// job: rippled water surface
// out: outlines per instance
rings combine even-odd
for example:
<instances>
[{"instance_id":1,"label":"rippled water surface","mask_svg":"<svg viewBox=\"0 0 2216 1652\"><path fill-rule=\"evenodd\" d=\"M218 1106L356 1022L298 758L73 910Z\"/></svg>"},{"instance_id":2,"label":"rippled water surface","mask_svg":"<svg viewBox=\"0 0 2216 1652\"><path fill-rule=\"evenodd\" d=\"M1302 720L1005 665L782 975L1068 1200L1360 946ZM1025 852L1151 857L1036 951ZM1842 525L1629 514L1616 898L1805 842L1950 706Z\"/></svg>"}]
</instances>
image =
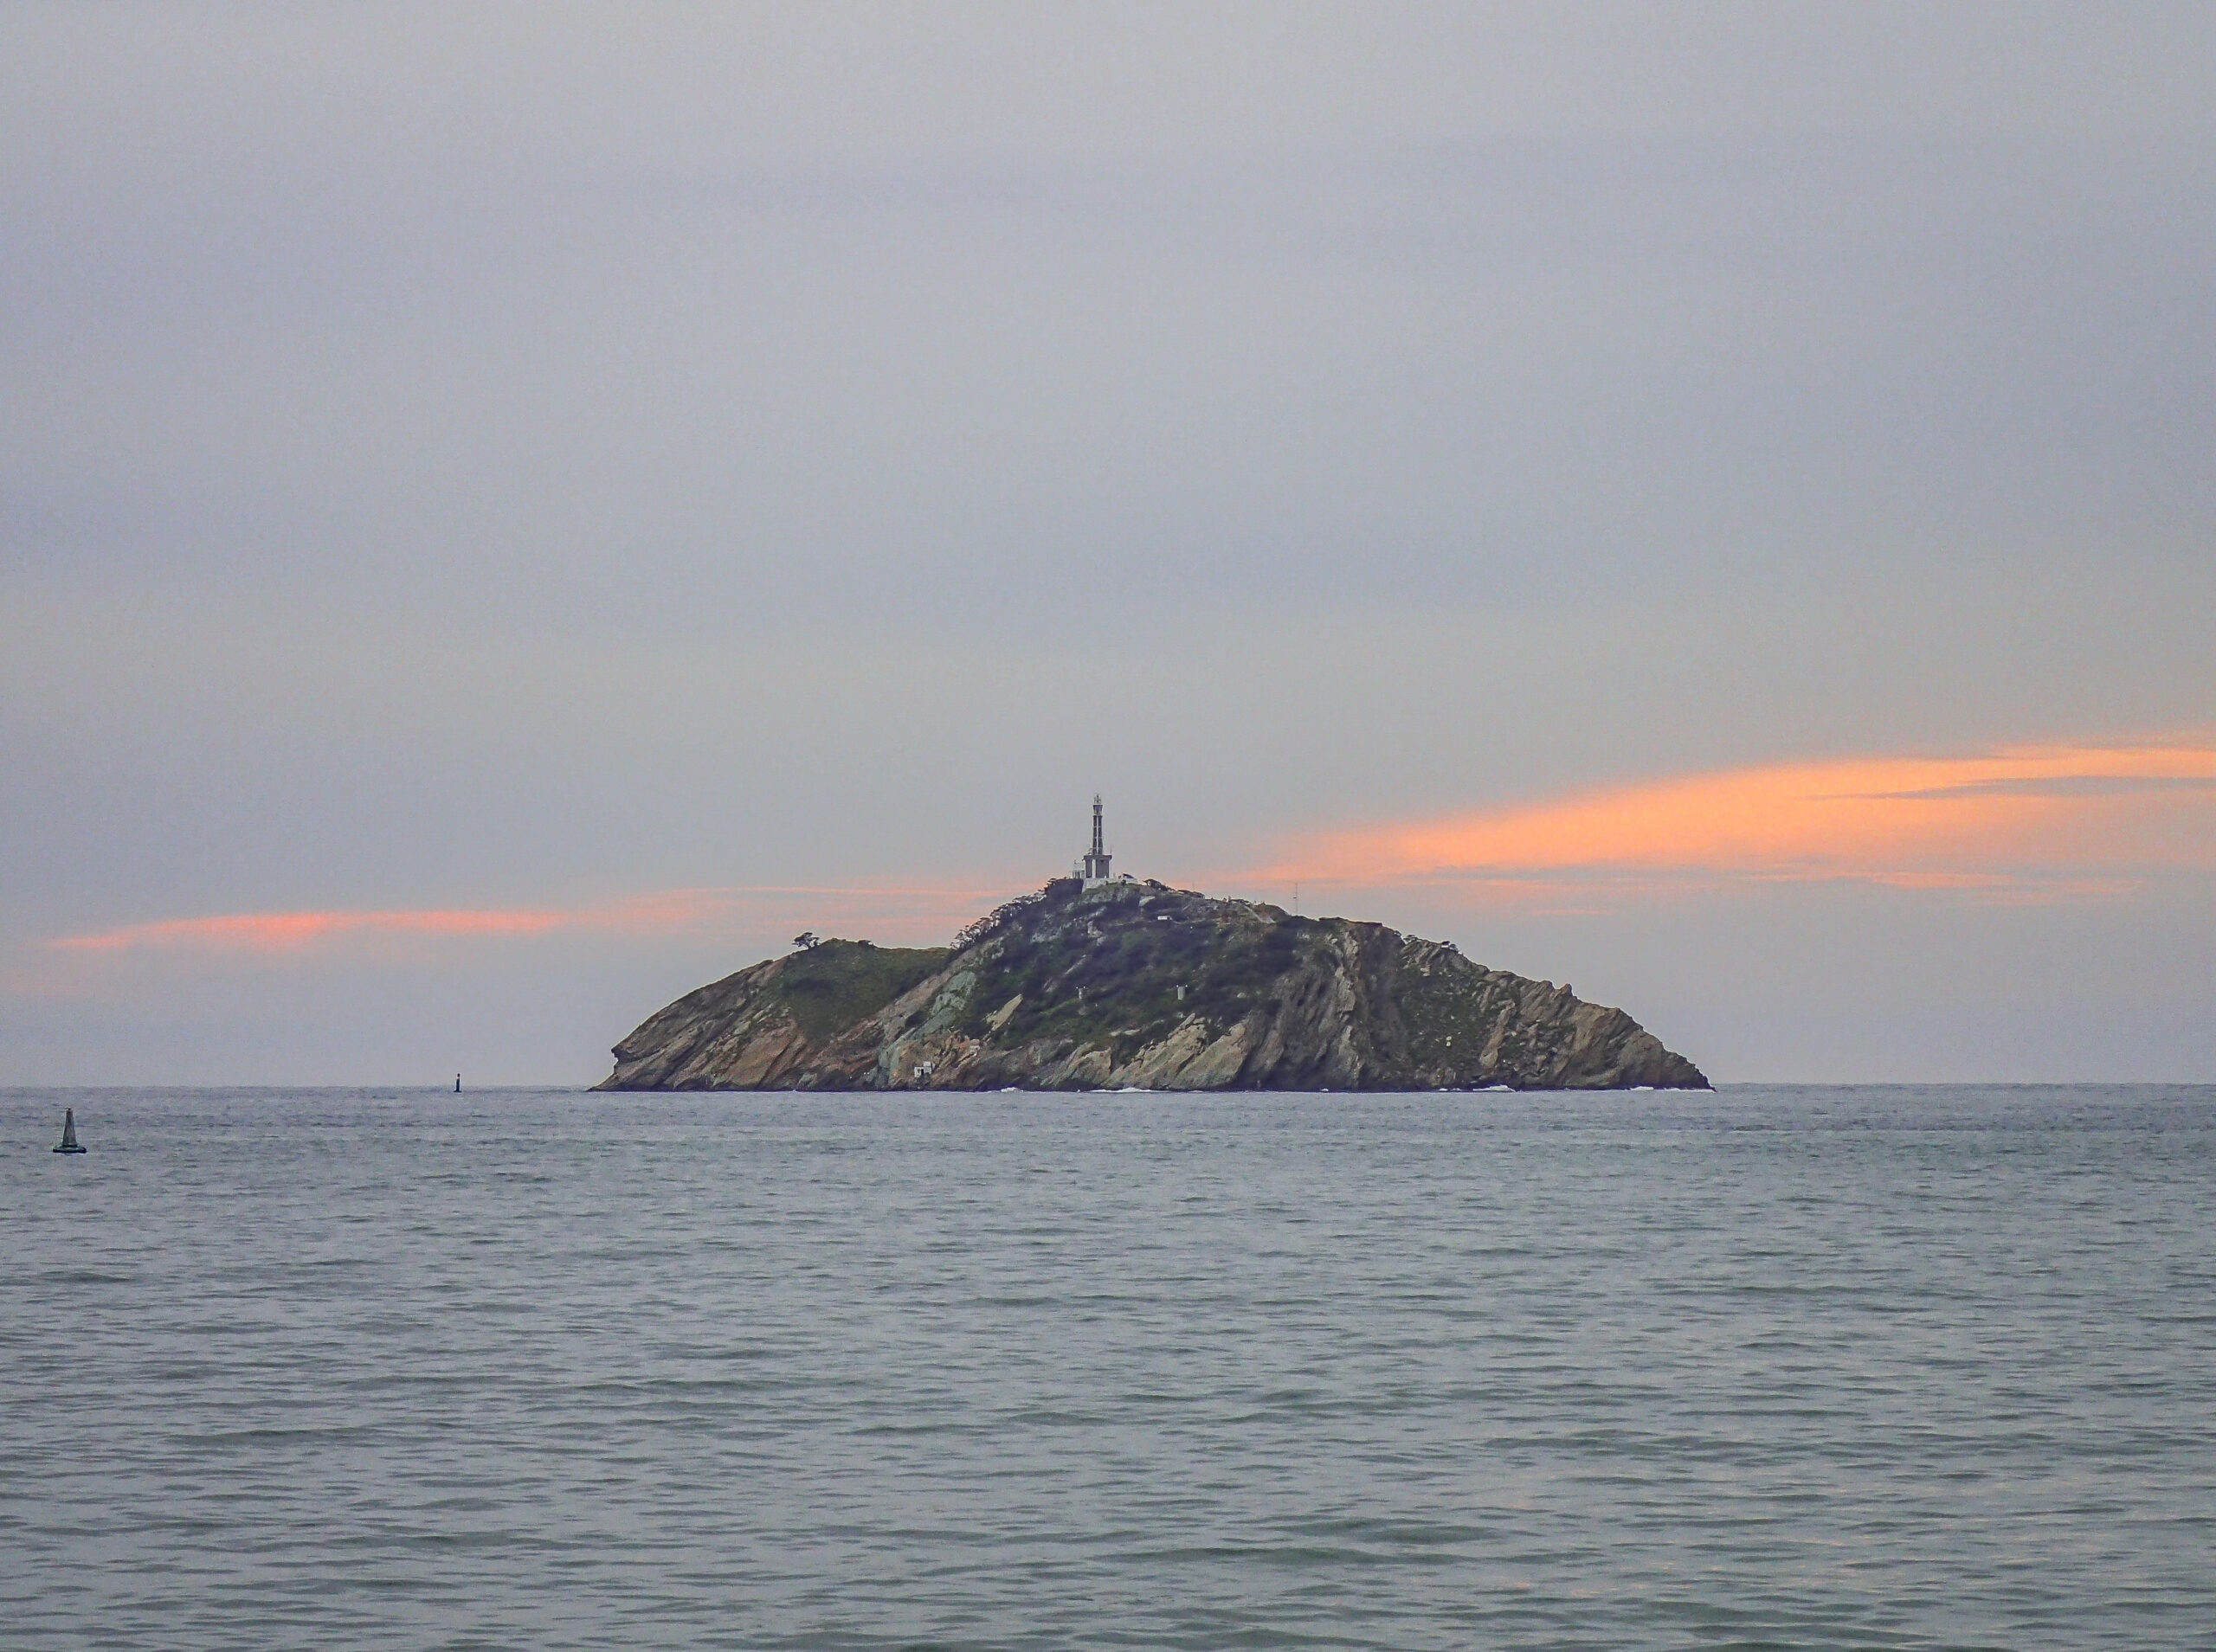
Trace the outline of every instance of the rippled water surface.
<instances>
[{"instance_id":1,"label":"rippled water surface","mask_svg":"<svg viewBox=\"0 0 2216 1652\"><path fill-rule=\"evenodd\" d=\"M2216 1645L2216 1090L1735 1090L1713 1096L844 1097L144 1090L0 1093L0 1643L27 1648L2187 1647ZM53 1155L63 1105L75 1105L87 1156Z\"/></svg>"}]
</instances>

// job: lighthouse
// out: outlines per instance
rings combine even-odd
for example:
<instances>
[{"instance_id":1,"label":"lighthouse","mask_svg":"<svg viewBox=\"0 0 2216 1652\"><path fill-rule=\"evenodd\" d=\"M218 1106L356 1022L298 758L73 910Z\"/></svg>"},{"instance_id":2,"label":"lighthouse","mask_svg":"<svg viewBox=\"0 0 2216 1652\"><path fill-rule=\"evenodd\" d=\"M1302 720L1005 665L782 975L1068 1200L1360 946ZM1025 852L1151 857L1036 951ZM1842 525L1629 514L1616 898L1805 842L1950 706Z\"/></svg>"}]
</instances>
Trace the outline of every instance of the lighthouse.
<instances>
[{"instance_id":1,"label":"lighthouse","mask_svg":"<svg viewBox=\"0 0 2216 1652\"><path fill-rule=\"evenodd\" d=\"M1097 793L1092 801L1092 813L1091 850L1082 860L1082 883L1085 889L1094 888L1109 881L1111 857L1104 848L1102 799Z\"/></svg>"}]
</instances>

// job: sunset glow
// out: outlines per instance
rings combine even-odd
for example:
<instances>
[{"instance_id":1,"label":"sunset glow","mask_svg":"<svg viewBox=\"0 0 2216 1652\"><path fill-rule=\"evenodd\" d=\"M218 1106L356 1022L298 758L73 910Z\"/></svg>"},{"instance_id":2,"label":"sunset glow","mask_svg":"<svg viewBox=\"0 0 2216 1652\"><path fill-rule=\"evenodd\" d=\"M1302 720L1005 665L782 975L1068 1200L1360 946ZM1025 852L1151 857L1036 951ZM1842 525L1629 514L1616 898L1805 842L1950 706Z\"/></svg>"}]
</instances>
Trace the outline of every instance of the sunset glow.
<instances>
[{"instance_id":1,"label":"sunset glow","mask_svg":"<svg viewBox=\"0 0 2216 1652\"><path fill-rule=\"evenodd\" d=\"M888 916L895 920L944 919L950 928L997 897L992 892L974 889L752 886L662 890L616 901L572 908L520 908L300 910L209 916L158 921L55 939L51 945L66 952L93 955L182 949L274 955L297 954L350 937L416 936L453 939L493 939L540 936L563 931L649 936L715 932L796 899L817 924L862 916Z\"/></svg>"},{"instance_id":2,"label":"sunset glow","mask_svg":"<svg viewBox=\"0 0 2216 1652\"><path fill-rule=\"evenodd\" d=\"M1427 878L1467 880L1582 876L1618 878L1853 879L1916 888L2016 892L2045 886L2084 894L2128 891L2134 876L2158 870L2216 867L2216 748L2200 744L2011 749L1966 758L1882 757L1725 770L1599 790L1569 798L1422 820L1384 822L1291 840L1280 861L1257 876L1352 884Z\"/></svg>"}]
</instances>

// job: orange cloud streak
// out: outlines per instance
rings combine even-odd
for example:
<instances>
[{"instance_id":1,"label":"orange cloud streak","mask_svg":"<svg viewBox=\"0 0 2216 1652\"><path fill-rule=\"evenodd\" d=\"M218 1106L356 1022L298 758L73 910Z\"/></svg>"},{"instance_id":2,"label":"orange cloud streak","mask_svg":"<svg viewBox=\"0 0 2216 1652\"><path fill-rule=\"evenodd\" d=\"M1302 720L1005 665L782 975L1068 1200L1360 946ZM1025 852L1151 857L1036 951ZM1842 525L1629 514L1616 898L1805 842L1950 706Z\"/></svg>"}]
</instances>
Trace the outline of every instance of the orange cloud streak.
<instances>
[{"instance_id":1,"label":"orange cloud streak","mask_svg":"<svg viewBox=\"0 0 2216 1652\"><path fill-rule=\"evenodd\" d=\"M1534 804L1413 821L1385 822L1292 840L1281 863L1253 876L1356 884L1423 878L1482 879L1575 875L1599 878L1864 879L1910 886L2006 890L2034 882L2104 873L2109 893L2126 888L2114 875L2180 867L2216 870L2216 749L2198 746L2016 749L1970 758L1880 758L1764 767L1680 777Z\"/></svg>"},{"instance_id":2,"label":"orange cloud streak","mask_svg":"<svg viewBox=\"0 0 2216 1652\"><path fill-rule=\"evenodd\" d=\"M56 940L54 945L72 951L112 952L167 947L198 947L261 952L290 952L333 936L364 931L454 935L506 935L538 934L564 926L570 916L544 910L461 910L303 911L217 916L151 922Z\"/></svg>"},{"instance_id":3,"label":"orange cloud streak","mask_svg":"<svg viewBox=\"0 0 2216 1652\"><path fill-rule=\"evenodd\" d=\"M611 903L571 909L460 909L293 911L227 915L159 921L56 939L48 944L65 951L93 955L183 948L284 955L350 935L417 935L453 938L526 938L565 930L647 935L701 932L731 925L766 897L811 897L810 912L829 906L828 916L851 917L866 909L877 915L921 905L961 921L999 897L978 890L758 886L665 890Z\"/></svg>"}]
</instances>

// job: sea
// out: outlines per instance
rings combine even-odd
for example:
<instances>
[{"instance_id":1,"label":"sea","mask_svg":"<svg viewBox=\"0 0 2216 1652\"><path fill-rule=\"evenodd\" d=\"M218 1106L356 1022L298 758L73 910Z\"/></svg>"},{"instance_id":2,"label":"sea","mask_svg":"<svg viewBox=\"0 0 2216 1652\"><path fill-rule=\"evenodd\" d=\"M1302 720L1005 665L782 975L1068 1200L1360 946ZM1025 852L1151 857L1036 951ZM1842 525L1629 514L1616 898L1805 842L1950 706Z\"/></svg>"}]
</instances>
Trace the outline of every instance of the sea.
<instances>
[{"instance_id":1,"label":"sea","mask_svg":"<svg viewBox=\"0 0 2216 1652\"><path fill-rule=\"evenodd\" d=\"M1727 1088L1712 1094L602 1096L568 1090L95 1090L0 1091L0 1645L13 1649L970 1649L2211 1648L2216 1634L2216 1087ZM52 1154L68 1105L87 1154Z\"/></svg>"}]
</instances>

